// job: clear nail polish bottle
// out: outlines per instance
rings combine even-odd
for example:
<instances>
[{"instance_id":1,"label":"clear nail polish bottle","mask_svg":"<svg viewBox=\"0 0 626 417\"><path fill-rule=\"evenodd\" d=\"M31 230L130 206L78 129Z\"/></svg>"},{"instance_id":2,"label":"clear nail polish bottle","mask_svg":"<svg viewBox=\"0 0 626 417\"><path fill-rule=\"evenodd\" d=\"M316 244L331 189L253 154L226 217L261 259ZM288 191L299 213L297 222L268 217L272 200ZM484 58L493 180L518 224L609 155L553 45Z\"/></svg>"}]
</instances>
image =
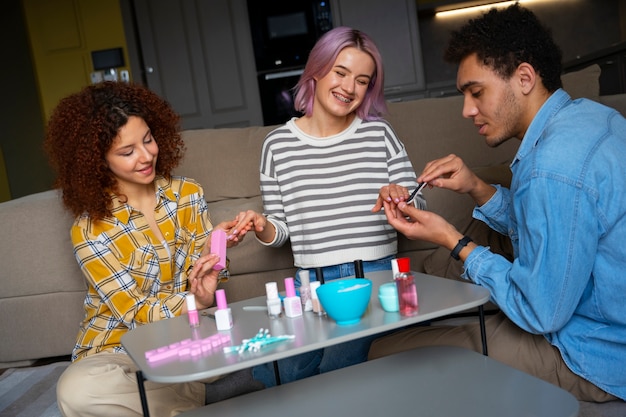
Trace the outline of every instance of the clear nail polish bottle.
<instances>
[{"instance_id":1,"label":"clear nail polish bottle","mask_svg":"<svg viewBox=\"0 0 626 417\"><path fill-rule=\"evenodd\" d=\"M282 313L282 303L279 297L278 293L277 282L269 282L265 284L267 297L266 302L267 303L268 315L273 318L280 317Z\"/></svg>"}]
</instances>

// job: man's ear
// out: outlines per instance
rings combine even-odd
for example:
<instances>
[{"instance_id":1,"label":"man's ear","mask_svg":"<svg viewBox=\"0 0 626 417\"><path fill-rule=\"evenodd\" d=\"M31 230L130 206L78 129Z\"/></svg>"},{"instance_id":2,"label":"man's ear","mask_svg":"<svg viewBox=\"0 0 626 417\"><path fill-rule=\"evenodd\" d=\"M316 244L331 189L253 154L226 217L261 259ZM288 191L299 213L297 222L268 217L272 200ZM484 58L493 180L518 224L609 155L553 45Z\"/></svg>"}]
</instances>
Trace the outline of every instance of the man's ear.
<instances>
[{"instance_id":1,"label":"man's ear","mask_svg":"<svg viewBox=\"0 0 626 417\"><path fill-rule=\"evenodd\" d=\"M533 66L528 63L524 62L517 67L516 72L516 76L522 93L526 95L530 93L534 89L536 84L538 81L538 76Z\"/></svg>"}]
</instances>

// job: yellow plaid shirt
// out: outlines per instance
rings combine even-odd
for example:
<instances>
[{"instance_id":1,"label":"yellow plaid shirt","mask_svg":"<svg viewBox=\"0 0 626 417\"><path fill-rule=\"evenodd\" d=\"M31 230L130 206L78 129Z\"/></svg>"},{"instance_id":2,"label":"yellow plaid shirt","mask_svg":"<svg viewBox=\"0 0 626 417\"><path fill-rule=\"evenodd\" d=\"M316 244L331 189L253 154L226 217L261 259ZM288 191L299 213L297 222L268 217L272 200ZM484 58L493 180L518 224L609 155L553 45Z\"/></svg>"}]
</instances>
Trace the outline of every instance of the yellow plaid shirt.
<instances>
[{"instance_id":1,"label":"yellow plaid shirt","mask_svg":"<svg viewBox=\"0 0 626 417\"><path fill-rule=\"evenodd\" d=\"M170 252L153 234L143 214L114 197L112 216L95 222L86 214L78 217L70 231L76 258L87 281L88 289L84 304L85 317L81 324L71 360L77 360L86 356L106 349L124 353L120 342L123 334L140 325L176 316L181 313L187 289L187 276L190 268L199 256L212 228L207 206L201 186L193 180L180 177L165 178L157 177L155 181L157 196L155 218L168 246Z\"/></svg>"}]
</instances>

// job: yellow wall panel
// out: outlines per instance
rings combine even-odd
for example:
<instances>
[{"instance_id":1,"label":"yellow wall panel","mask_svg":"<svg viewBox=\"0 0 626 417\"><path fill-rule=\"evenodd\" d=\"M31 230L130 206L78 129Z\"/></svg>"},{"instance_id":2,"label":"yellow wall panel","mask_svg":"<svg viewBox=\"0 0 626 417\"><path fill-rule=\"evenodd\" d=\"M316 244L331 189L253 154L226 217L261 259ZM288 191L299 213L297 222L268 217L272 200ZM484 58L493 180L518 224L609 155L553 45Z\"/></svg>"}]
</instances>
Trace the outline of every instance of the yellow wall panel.
<instances>
[{"instance_id":1,"label":"yellow wall panel","mask_svg":"<svg viewBox=\"0 0 626 417\"><path fill-rule=\"evenodd\" d=\"M121 47L124 51L126 67L123 69L129 70L126 42L121 12L118 0L23 0L24 11L31 44L32 53L43 111L43 117L46 121L60 99L79 90L90 83L90 74L92 70L91 51Z\"/></svg>"},{"instance_id":2,"label":"yellow wall panel","mask_svg":"<svg viewBox=\"0 0 626 417\"><path fill-rule=\"evenodd\" d=\"M82 44L81 40L79 16L72 0L58 0L51 2L43 0L35 1L38 12L37 12L34 17L38 23L33 27L36 32L32 35L37 36L44 50L48 52L53 52L70 49L76 49L81 48ZM62 26L59 22L63 22Z\"/></svg>"}]
</instances>

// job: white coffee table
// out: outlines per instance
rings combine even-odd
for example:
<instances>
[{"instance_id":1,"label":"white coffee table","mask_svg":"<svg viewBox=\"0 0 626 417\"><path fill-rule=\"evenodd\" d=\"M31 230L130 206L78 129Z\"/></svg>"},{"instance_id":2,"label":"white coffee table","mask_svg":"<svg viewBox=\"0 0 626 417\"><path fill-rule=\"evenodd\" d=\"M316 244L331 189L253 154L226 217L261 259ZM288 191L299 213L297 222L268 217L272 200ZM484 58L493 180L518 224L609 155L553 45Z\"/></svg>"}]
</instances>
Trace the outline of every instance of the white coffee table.
<instances>
[{"instance_id":1,"label":"white coffee table","mask_svg":"<svg viewBox=\"0 0 626 417\"><path fill-rule=\"evenodd\" d=\"M234 325L232 329L220 332L229 336L232 345L239 345L243 339L251 338L262 328L267 328L273 336L286 334L295 335L294 341L280 343L259 352L247 352L243 354L216 352L190 360L177 360L151 365L146 360L144 352L188 338L204 338L218 333L213 319L202 315L200 327L191 330L186 316L160 321L139 327L122 336L122 345L141 370L137 373L140 393L144 407L144 415L148 415L143 382L144 378L155 382L172 383L199 380L236 371L333 345L427 321L483 305L489 298L489 292L480 286L419 273L415 274L419 300L419 314L412 317L402 317L397 313L389 313L382 310L376 295L380 285L391 280L391 270L365 274L373 283L372 297L368 309L358 324L341 327L328 317L319 317L308 311L298 318L270 318L262 309L265 304L265 297L259 297L230 304Z\"/></svg>"}]
</instances>

